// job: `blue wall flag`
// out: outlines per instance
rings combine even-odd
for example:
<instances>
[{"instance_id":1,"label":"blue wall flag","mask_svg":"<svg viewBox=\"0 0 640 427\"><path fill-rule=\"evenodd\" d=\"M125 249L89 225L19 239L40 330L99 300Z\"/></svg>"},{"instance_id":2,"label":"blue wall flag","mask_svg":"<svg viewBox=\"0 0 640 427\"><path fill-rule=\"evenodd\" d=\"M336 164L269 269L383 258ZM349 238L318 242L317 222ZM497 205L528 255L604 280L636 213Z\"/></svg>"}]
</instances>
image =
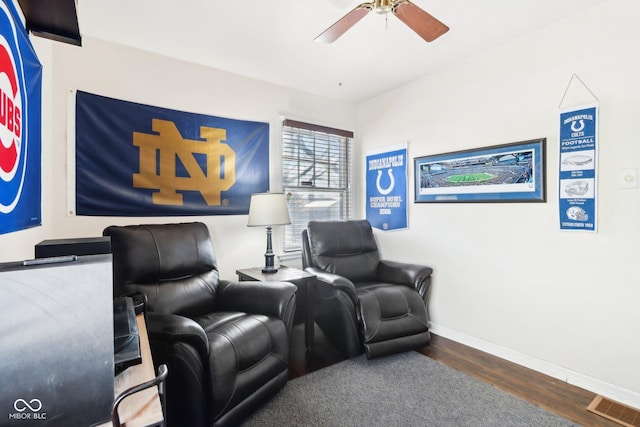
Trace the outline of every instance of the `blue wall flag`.
<instances>
[{"instance_id":1,"label":"blue wall flag","mask_svg":"<svg viewBox=\"0 0 640 427\"><path fill-rule=\"evenodd\" d=\"M408 224L407 217L407 146L366 156L367 171L366 176L366 217L373 227L387 231L407 228Z\"/></svg>"},{"instance_id":2,"label":"blue wall flag","mask_svg":"<svg viewBox=\"0 0 640 427\"><path fill-rule=\"evenodd\" d=\"M11 232L41 225L41 89L42 67L28 38L27 34L12 1L0 0L0 234Z\"/></svg>"},{"instance_id":3,"label":"blue wall flag","mask_svg":"<svg viewBox=\"0 0 640 427\"><path fill-rule=\"evenodd\" d=\"M589 105L560 112L559 208L560 224L561 230L575 230L596 231L597 224L596 220L597 208L596 198L597 194L597 159L598 105Z\"/></svg>"},{"instance_id":4,"label":"blue wall flag","mask_svg":"<svg viewBox=\"0 0 640 427\"><path fill-rule=\"evenodd\" d=\"M76 211L78 215L97 216L163 216L248 214L251 193L266 192L269 187L269 123L244 121L184 112L124 101L79 91L76 95Z\"/></svg>"}]
</instances>

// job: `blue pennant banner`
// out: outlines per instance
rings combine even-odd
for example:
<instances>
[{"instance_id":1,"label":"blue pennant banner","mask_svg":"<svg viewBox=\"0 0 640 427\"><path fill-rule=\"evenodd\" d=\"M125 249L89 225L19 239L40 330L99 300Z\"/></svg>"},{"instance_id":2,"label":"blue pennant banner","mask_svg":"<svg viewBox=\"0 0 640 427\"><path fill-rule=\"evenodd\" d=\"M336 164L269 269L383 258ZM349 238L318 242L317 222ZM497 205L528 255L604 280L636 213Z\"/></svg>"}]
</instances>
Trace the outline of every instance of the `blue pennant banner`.
<instances>
[{"instance_id":1,"label":"blue pennant banner","mask_svg":"<svg viewBox=\"0 0 640 427\"><path fill-rule=\"evenodd\" d=\"M560 113L560 146L559 179L559 206L560 226L561 230L573 230L596 231L597 197L597 159L598 105L592 105L568 110Z\"/></svg>"},{"instance_id":2,"label":"blue pennant banner","mask_svg":"<svg viewBox=\"0 0 640 427\"><path fill-rule=\"evenodd\" d=\"M251 193L266 192L269 188L269 123L236 120L173 110L114 99L79 91L76 95L76 214L91 216L163 216L248 214Z\"/></svg>"},{"instance_id":3,"label":"blue pennant banner","mask_svg":"<svg viewBox=\"0 0 640 427\"><path fill-rule=\"evenodd\" d=\"M407 148L405 146L400 148L368 155L366 159L367 166L366 183L366 198L367 202L366 217L373 227L387 231L408 228L407 209Z\"/></svg>"}]
</instances>

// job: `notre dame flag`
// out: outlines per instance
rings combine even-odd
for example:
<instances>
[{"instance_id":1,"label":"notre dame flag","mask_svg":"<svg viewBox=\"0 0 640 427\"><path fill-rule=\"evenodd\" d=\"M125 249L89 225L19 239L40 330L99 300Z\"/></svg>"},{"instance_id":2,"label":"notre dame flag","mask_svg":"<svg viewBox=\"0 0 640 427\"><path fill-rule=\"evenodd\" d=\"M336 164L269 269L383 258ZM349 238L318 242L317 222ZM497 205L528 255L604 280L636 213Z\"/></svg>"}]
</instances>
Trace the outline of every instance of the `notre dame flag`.
<instances>
[{"instance_id":1,"label":"notre dame flag","mask_svg":"<svg viewBox=\"0 0 640 427\"><path fill-rule=\"evenodd\" d=\"M76 214L92 216L163 216L248 214L251 193L266 192L269 187L269 124L223 118L173 110L130 102L78 91L75 99L76 187Z\"/></svg>"}]
</instances>

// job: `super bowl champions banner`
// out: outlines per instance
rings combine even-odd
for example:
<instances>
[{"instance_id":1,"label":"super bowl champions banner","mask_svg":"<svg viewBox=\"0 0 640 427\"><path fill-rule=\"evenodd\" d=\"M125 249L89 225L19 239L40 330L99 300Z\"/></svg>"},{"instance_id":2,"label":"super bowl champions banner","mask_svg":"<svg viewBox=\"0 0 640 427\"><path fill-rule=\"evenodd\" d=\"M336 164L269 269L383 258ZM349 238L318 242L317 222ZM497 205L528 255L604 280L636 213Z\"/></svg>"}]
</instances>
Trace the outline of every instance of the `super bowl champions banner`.
<instances>
[{"instance_id":1,"label":"super bowl champions banner","mask_svg":"<svg viewBox=\"0 0 640 427\"><path fill-rule=\"evenodd\" d=\"M163 216L248 214L251 193L266 192L269 187L269 124L223 118L173 110L114 99L78 91L75 98L76 214L91 216Z\"/></svg>"},{"instance_id":2,"label":"super bowl champions banner","mask_svg":"<svg viewBox=\"0 0 640 427\"><path fill-rule=\"evenodd\" d=\"M42 67L28 38L27 34L12 1L0 0L0 234L6 233L41 225L41 89Z\"/></svg>"},{"instance_id":3,"label":"super bowl champions banner","mask_svg":"<svg viewBox=\"0 0 640 427\"><path fill-rule=\"evenodd\" d=\"M596 220L597 208L596 198L597 170L597 157L598 105L589 105L560 112L559 208L560 226L561 230L573 230L596 231L597 224Z\"/></svg>"},{"instance_id":4,"label":"super bowl champions banner","mask_svg":"<svg viewBox=\"0 0 640 427\"><path fill-rule=\"evenodd\" d=\"M407 146L388 148L392 151L377 152L366 157L366 218L373 227L387 231L408 228L407 208Z\"/></svg>"}]
</instances>

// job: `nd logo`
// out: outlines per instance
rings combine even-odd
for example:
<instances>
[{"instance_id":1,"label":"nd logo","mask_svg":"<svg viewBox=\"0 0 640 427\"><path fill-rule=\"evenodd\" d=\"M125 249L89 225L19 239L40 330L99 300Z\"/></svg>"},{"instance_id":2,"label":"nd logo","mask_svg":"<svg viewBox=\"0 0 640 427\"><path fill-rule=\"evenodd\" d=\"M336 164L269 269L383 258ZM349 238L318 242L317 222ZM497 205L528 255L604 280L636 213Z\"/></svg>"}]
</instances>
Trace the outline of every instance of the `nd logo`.
<instances>
[{"instance_id":1,"label":"nd logo","mask_svg":"<svg viewBox=\"0 0 640 427\"><path fill-rule=\"evenodd\" d=\"M158 134L133 133L133 144L139 147L139 173L133 175L133 187L160 190L152 194L153 203L165 205L183 205L183 196L176 191L198 191L209 206L219 206L221 202L221 192L229 189L235 182L235 152L226 144L220 142L226 139L226 129L200 127L200 135L205 141L183 139L175 124L170 121L152 119L152 130ZM176 176L176 162L178 158L188 173L188 177ZM196 154L206 155L206 173L202 170L195 158Z\"/></svg>"}]
</instances>

